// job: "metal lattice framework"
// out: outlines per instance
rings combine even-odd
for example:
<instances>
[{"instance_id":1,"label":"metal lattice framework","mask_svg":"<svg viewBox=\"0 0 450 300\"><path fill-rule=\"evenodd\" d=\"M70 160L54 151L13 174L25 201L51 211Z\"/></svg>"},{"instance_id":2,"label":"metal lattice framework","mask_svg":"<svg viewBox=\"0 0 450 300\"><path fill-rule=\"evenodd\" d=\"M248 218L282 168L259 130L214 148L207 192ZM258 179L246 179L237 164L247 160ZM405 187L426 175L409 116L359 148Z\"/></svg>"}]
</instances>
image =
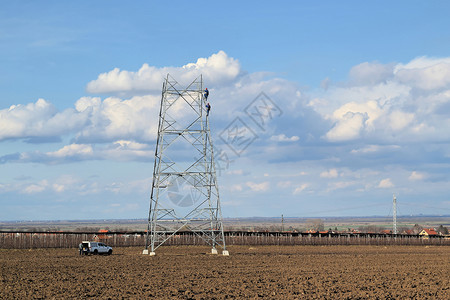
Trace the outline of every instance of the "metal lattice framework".
<instances>
[{"instance_id":1,"label":"metal lattice framework","mask_svg":"<svg viewBox=\"0 0 450 300\"><path fill-rule=\"evenodd\" d=\"M395 194L393 196L393 234L397 234L397 200Z\"/></svg>"},{"instance_id":2,"label":"metal lattice framework","mask_svg":"<svg viewBox=\"0 0 450 300\"><path fill-rule=\"evenodd\" d=\"M158 135L156 146L146 243L144 254L150 249L150 255L155 255L155 250L180 231L191 231L206 241L212 248L212 253L217 254L216 246L221 246L224 255L228 255L225 245L219 193L214 160L213 146L210 134L209 118L206 106L206 97L203 93L203 84L201 74L183 90L178 82L168 74L163 85L159 118Z\"/></svg>"}]
</instances>

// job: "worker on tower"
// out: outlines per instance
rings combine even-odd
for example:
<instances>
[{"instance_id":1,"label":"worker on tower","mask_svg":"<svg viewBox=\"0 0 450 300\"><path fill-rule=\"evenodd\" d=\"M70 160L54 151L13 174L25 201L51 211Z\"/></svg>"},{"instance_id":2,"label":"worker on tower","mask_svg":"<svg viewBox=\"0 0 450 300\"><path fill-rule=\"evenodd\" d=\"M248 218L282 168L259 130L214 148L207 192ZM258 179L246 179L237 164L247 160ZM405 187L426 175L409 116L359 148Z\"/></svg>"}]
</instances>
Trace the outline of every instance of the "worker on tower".
<instances>
[{"instance_id":1,"label":"worker on tower","mask_svg":"<svg viewBox=\"0 0 450 300\"><path fill-rule=\"evenodd\" d=\"M207 101L208 95L209 97L209 92L207 88L206 88L204 92L205 101L206 99Z\"/></svg>"},{"instance_id":2,"label":"worker on tower","mask_svg":"<svg viewBox=\"0 0 450 300\"><path fill-rule=\"evenodd\" d=\"M209 114L211 107L210 103L209 102L206 104L207 116L209 116Z\"/></svg>"}]
</instances>

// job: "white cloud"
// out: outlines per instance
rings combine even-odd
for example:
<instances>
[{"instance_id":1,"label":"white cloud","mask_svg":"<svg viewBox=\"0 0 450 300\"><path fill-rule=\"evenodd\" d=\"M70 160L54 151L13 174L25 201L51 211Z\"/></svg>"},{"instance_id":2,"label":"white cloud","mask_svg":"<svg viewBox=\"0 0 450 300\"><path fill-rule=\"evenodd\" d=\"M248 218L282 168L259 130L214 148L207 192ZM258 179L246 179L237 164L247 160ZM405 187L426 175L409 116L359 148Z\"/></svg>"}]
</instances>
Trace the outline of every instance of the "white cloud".
<instances>
[{"instance_id":1,"label":"white cloud","mask_svg":"<svg viewBox=\"0 0 450 300\"><path fill-rule=\"evenodd\" d=\"M48 101L40 99L35 103L24 105L13 105L8 109L0 110L0 139L33 139L33 142L44 142L61 140L65 137L69 137L74 144L91 144L108 143L120 140L128 140L140 143L151 143L156 137L161 87L163 77L154 75L151 70L155 69L162 74L172 70L171 75L182 83L185 78L191 80L196 73L203 73L204 79L217 85L211 89L213 112L215 120L230 121L229 116L235 117L237 111L241 111L258 95L263 91L267 94L278 96L272 99L288 113L297 113L302 110L293 109L298 105L302 96L295 83L278 78L267 79L268 73L257 73L245 74L241 71L239 63L236 59L227 56L225 52L221 51L206 58L199 58L196 63L192 63L176 68L160 68L144 67L138 72L126 71L100 75L99 79L90 83L89 87L95 86L106 92L109 84L114 87L117 80L117 90L128 90L129 98L123 99L116 97L110 97L103 99L96 97L82 97L75 102L74 107L60 112ZM281 135L274 137L280 141L299 141L299 136L290 136ZM135 90L154 83L154 88L145 89L149 94L145 96ZM179 111L176 118L183 118L184 111ZM154 79L150 83L146 82L148 75Z\"/></svg>"},{"instance_id":2,"label":"white cloud","mask_svg":"<svg viewBox=\"0 0 450 300\"><path fill-rule=\"evenodd\" d=\"M383 179L379 182L378 187L381 188L390 188L394 187L394 185L391 180L390 178L385 178L387 179Z\"/></svg>"},{"instance_id":3,"label":"white cloud","mask_svg":"<svg viewBox=\"0 0 450 300\"><path fill-rule=\"evenodd\" d=\"M330 191L339 189L343 189L356 184L356 182L352 181L340 181L338 182L334 182L329 184L329 188L328 190Z\"/></svg>"},{"instance_id":4,"label":"white cloud","mask_svg":"<svg viewBox=\"0 0 450 300\"><path fill-rule=\"evenodd\" d=\"M349 102L342 106L338 109L334 111L333 115L334 119L339 120L343 118L349 113L359 113L367 116L366 122L365 122L367 126L373 126L374 121L379 118L382 113L382 111L379 106L377 102L373 100L371 100L364 103Z\"/></svg>"},{"instance_id":5,"label":"white cloud","mask_svg":"<svg viewBox=\"0 0 450 300\"><path fill-rule=\"evenodd\" d=\"M103 160L107 159L117 161L150 161L154 154L154 145L139 143L131 141L120 140L112 143L94 146L90 144L72 144L64 146L56 151L42 152L39 151L23 152L17 155L12 155L0 157L0 161L4 163L9 162L19 162L23 163L30 162L50 164L58 164L83 160Z\"/></svg>"},{"instance_id":6,"label":"white cloud","mask_svg":"<svg viewBox=\"0 0 450 300\"><path fill-rule=\"evenodd\" d=\"M76 137L77 141L107 141L134 138L132 139L149 141L156 137L157 125L157 121L159 97L152 95L136 96L126 100L113 97L107 98L102 101L98 98L84 97L77 101L75 105L78 111L90 111L89 124L77 133Z\"/></svg>"},{"instance_id":7,"label":"white cloud","mask_svg":"<svg viewBox=\"0 0 450 300\"><path fill-rule=\"evenodd\" d=\"M230 57L223 51L219 51L218 53L214 54L207 58L199 58L196 63L189 63L181 67L167 67L159 68L145 64L137 72L121 70L116 68L109 72L100 74L97 79L88 83L87 87L87 91L91 93L114 93L144 91L161 90L163 80L168 73L182 85L188 84L195 78L201 74L208 79L208 84L217 85L227 83L233 80L239 75L241 71L239 62L235 59Z\"/></svg>"},{"instance_id":8,"label":"white cloud","mask_svg":"<svg viewBox=\"0 0 450 300\"><path fill-rule=\"evenodd\" d=\"M292 184L292 182L290 181L281 181L277 183L277 186L284 189L285 188L287 188L291 186Z\"/></svg>"},{"instance_id":9,"label":"white cloud","mask_svg":"<svg viewBox=\"0 0 450 300\"><path fill-rule=\"evenodd\" d=\"M376 101L371 100L364 103L348 102L333 112L333 120L337 121L334 127L327 133L326 137L331 141L344 141L358 138L363 131L373 129L373 123L379 118L382 113L381 109Z\"/></svg>"},{"instance_id":10,"label":"white cloud","mask_svg":"<svg viewBox=\"0 0 450 300\"><path fill-rule=\"evenodd\" d=\"M270 183L266 181L267 182L257 183L251 182L247 182L246 184L252 191L256 192L260 192L267 191L269 189Z\"/></svg>"},{"instance_id":11,"label":"white cloud","mask_svg":"<svg viewBox=\"0 0 450 300\"><path fill-rule=\"evenodd\" d=\"M355 149L351 150L351 153L354 154L363 154L381 152L386 151L390 151L397 150L401 148L399 145L385 145L387 146L379 145L370 145L357 149Z\"/></svg>"},{"instance_id":12,"label":"white cloud","mask_svg":"<svg viewBox=\"0 0 450 300\"><path fill-rule=\"evenodd\" d=\"M447 88L450 86L450 58L437 58L419 57L404 65L399 63L395 68L394 73L399 80L399 81L421 89L428 90Z\"/></svg>"},{"instance_id":13,"label":"white cloud","mask_svg":"<svg viewBox=\"0 0 450 300\"><path fill-rule=\"evenodd\" d=\"M450 58L434 58L420 57L405 64L395 64L363 63L353 68L350 72L351 81L330 86L325 90L318 90L317 94L313 96L308 105L321 115L323 119L332 122L332 126L324 136L328 141L335 142L358 140L366 139L386 142L399 141L446 141L450 136L450 132L446 129L450 124L450 120L444 116L450 112Z\"/></svg>"},{"instance_id":14,"label":"white cloud","mask_svg":"<svg viewBox=\"0 0 450 300\"><path fill-rule=\"evenodd\" d=\"M414 118L414 114L404 112L397 110L394 111L393 110L389 116L390 122L390 126L392 130L397 131L402 130L413 122Z\"/></svg>"},{"instance_id":15,"label":"white cloud","mask_svg":"<svg viewBox=\"0 0 450 300\"><path fill-rule=\"evenodd\" d=\"M330 169L330 170L322 172L320 175L320 177L325 178L337 178L339 174L338 175L337 169Z\"/></svg>"},{"instance_id":16,"label":"white cloud","mask_svg":"<svg viewBox=\"0 0 450 300\"><path fill-rule=\"evenodd\" d=\"M411 181L419 181L424 179L425 177L426 179L426 175L423 173L415 171L413 171L408 178Z\"/></svg>"},{"instance_id":17,"label":"white cloud","mask_svg":"<svg viewBox=\"0 0 450 300\"><path fill-rule=\"evenodd\" d=\"M305 184L301 184L301 185L296 187L293 192L293 195L295 195L299 194L305 190L311 185L307 183L303 183Z\"/></svg>"},{"instance_id":18,"label":"white cloud","mask_svg":"<svg viewBox=\"0 0 450 300\"><path fill-rule=\"evenodd\" d=\"M65 186L60 184L56 184L56 183L52 185L52 187L54 191L59 193L64 192L65 188Z\"/></svg>"},{"instance_id":19,"label":"white cloud","mask_svg":"<svg viewBox=\"0 0 450 300\"><path fill-rule=\"evenodd\" d=\"M139 160L149 160L154 154L154 148L147 144L139 143L131 141L120 140L115 142L107 147L99 150L97 156L99 156L108 159L124 161Z\"/></svg>"},{"instance_id":20,"label":"white cloud","mask_svg":"<svg viewBox=\"0 0 450 300\"><path fill-rule=\"evenodd\" d=\"M278 142L294 142L299 140L299 137L297 136L288 137L284 134L280 134L280 135L271 136L270 140Z\"/></svg>"},{"instance_id":21,"label":"white cloud","mask_svg":"<svg viewBox=\"0 0 450 300\"><path fill-rule=\"evenodd\" d=\"M230 175L243 175L244 173L245 172L241 169L237 169L239 170L233 170L227 171L227 174Z\"/></svg>"},{"instance_id":22,"label":"white cloud","mask_svg":"<svg viewBox=\"0 0 450 300\"><path fill-rule=\"evenodd\" d=\"M46 154L50 157L60 158L65 157L74 157L78 156L87 157L91 157L93 154L93 150L91 145L79 144L70 144L72 145L67 145L60 149L54 152L49 152Z\"/></svg>"},{"instance_id":23,"label":"white cloud","mask_svg":"<svg viewBox=\"0 0 450 300\"><path fill-rule=\"evenodd\" d=\"M228 170L228 164L220 182L225 192L236 192L233 204L245 205L245 201L238 201L242 191L259 192L262 200L273 185L277 187L276 192L286 199L301 194L303 199L309 199L306 194L329 196L334 189L336 199L346 197L344 189L370 192L374 198L385 191L376 188L394 188L393 178L402 190L424 189L423 185L405 186L426 178L431 171L404 173L412 168L426 170L425 164L439 159L439 155L450 157L447 148L450 135L450 93L445 78L437 78L438 84L416 82L432 70L431 65L407 64L394 70L393 65L363 63L350 70L350 81L341 83L325 82L326 89L310 95L310 91L300 92L297 83L274 77L267 73L241 73L238 61L218 52L220 57L210 57L179 68L156 68L145 65L138 71L110 71L89 84L91 91L113 93L120 96L103 98L95 97L82 97L69 109L60 111L48 101L40 99L34 103L13 106L0 111L0 139L21 139L53 137L69 142L56 144L38 145L37 150L32 149L33 145L26 145L27 151L1 156L0 162L37 162L54 164L82 160L147 161L153 164L161 85L165 70L174 70L173 76L180 81L194 79L188 76L202 70L205 81L212 84L210 97L213 107L211 121L214 138L237 116L245 118L244 108L263 90L283 111L283 116L272 120L264 130L256 131L259 139L248 148L248 152L239 157L227 157L240 170ZM128 182L117 179L115 183L69 177L43 181L32 179L0 182L0 192L17 192L31 195L46 192L62 199L64 194L89 195L103 192L118 194L134 193L138 189L147 194L151 178L138 182ZM252 170L257 182L238 180L237 175L249 175L247 170ZM314 184L293 180L305 174L312 178L301 177ZM205 69L213 72L214 79L206 77ZM437 58L433 63L446 66ZM247 117L248 125L257 128ZM389 168L392 163L401 170ZM220 141L215 146L226 148ZM269 139L279 143L263 143ZM207 66L215 61L219 66ZM446 176L433 175L433 179ZM339 169L329 169L338 164Z\"/></svg>"},{"instance_id":24,"label":"white cloud","mask_svg":"<svg viewBox=\"0 0 450 300\"><path fill-rule=\"evenodd\" d=\"M28 185L23 188L22 193L28 194L32 194L44 192L48 186L49 185L47 180L43 180L35 184L32 184Z\"/></svg>"},{"instance_id":25,"label":"white cloud","mask_svg":"<svg viewBox=\"0 0 450 300\"><path fill-rule=\"evenodd\" d=\"M10 154L0 157L0 162L28 162L61 163L77 160L99 159L152 161L156 136L162 78L161 73L170 69L177 80L190 77L195 70L203 72L205 81L211 82L205 71L209 70L215 79L210 79L217 84L210 89L216 133L225 128L228 122L237 116L245 116L243 109L263 90L283 111L282 117L272 120L265 132L258 132L258 137L278 142L302 142L270 145L254 143L248 150L251 155L256 154L260 159L289 160L298 156L299 146L308 145L302 151L302 160L318 160L328 156L345 162L345 154L338 149L330 150L328 142L345 142L340 150L353 154L400 152L405 141L447 141L450 137L448 114L450 110L450 90L440 89L423 89L419 92L414 80L406 80L398 75L400 70L417 70L447 63L448 59L433 59L431 63L420 65L419 60L403 65L364 63L354 67L350 72L351 79L345 83L328 83L328 88L312 95L301 94L295 82L273 77L266 72L245 74L241 69L237 60L221 52L206 58L201 58L194 63L172 69L144 66L139 70L103 74L88 86L98 88L96 92L126 92L129 98L109 97L104 99L97 97L82 97L75 103L73 108L59 111L50 103L42 99L30 104L12 106L8 109L0 110L0 139L15 139L52 137L71 141L67 145L59 144L54 151L44 150ZM295 135L275 134L290 126L296 129ZM319 149L308 143L318 141L321 137L326 139ZM118 83L118 88L109 87L116 79ZM365 156L352 157L364 161ZM159 74L155 79L152 67ZM247 125L253 125L250 119Z\"/></svg>"},{"instance_id":26,"label":"white cloud","mask_svg":"<svg viewBox=\"0 0 450 300\"><path fill-rule=\"evenodd\" d=\"M7 109L0 110L0 140L11 138L32 138L55 137L72 132L85 125L87 121L87 114L80 113L72 109L67 109L61 112L57 112L56 108L50 103L43 99L39 99L35 103L31 103L24 105L14 105Z\"/></svg>"},{"instance_id":27,"label":"white cloud","mask_svg":"<svg viewBox=\"0 0 450 300\"><path fill-rule=\"evenodd\" d=\"M157 117L152 117L158 115L159 96L148 95L146 96L136 96L126 100L115 98L107 98L103 101L97 97L82 97L75 104L75 109L67 109L59 113L54 106L45 100L40 99L35 103L30 103L26 105L18 105L12 106L8 109L0 110L0 140L10 138L16 139L31 138L37 140L45 138L54 138L59 139L63 136L75 133L77 142L90 141L107 141L123 139L150 140L154 139L157 131Z\"/></svg>"},{"instance_id":28,"label":"white cloud","mask_svg":"<svg viewBox=\"0 0 450 300\"><path fill-rule=\"evenodd\" d=\"M243 189L242 185L238 184L235 184L231 186L230 190L233 192L239 192L243 190Z\"/></svg>"},{"instance_id":29,"label":"white cloud","mask_svg":"<svg viewBox=\"0 0 450 300\"><path fill-rule=\"evenodd\" d=\"M331 130L327 132L326 136L329 141L345 141L359 138L364 128L364 124L367 119L366 115L359 113L346 112L346 114L339 118L338 122L335 125Z\"/></svg>"},{"instance_id":30,"label":"white cloud","mask_svg":"<svg viewBox=\"0 0 450 300\"><path fill-rule=\"evenodd\" d=\"M89 195L107 192L112 192L116 194L131 194L138 193L144 195L148 192L148 187L151 186L151 178L147 178L136 180L126 180L110 183L104 183L88 178L78 178L73 175L61 175L56 178L39 180L29 183L24 183L22 182L5 185L0 184L0 193L13 192L30 195L45 193L50 194L52 193L57 194L57 197L63 197L68 193L71 195Z\"/></svg>"},{"instance_id":31,"label":"white cloud","mask_svg":"<svg viewBox=\"0 0 450 300\"><path fill-rule=\"evenodd\" d=\"M350 71L350 76L352 79L352 81L358 84L367 84L374 85L381 82L385 82L387 80L392 77L393 69L393 65L391 64L387 65L378 63L371 63L365 62L353 67Z\"/></svg>"}]
</instances>

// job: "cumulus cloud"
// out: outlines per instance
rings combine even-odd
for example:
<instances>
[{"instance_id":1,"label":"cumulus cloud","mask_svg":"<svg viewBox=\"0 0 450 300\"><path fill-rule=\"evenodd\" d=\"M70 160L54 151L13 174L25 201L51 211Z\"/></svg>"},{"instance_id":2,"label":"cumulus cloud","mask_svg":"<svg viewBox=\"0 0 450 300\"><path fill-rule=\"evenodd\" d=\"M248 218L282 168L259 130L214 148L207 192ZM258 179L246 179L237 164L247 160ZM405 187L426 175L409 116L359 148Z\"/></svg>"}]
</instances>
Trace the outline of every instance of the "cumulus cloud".
<instances>
[{"instance_id":1,"label":"cumulus cloud","mask_svg":"<svg viewBox=\"0 0 450 300\"><path fill-rule=\"evenodd\" d=\"M378 187L381 188L390 188L394 187L394 185L391 180L390 178L385 178L387 179L383 179L379 182Z\"/></svg>"},{"instance_id":2,"label":"cumulus cloud","mask_svg":"<svg viewBox=\"0 0 450 300\"><path fill-rule=\"evenodd\" d=\"M153 163L162 80L168 71L179 81L191 81L201 71L211 91L211 127L218 151L215 158L222 163L224 178L220 181L226 192L265 192L275 185L280 196L305 195L315 191L324 194L336 191L332 194L339 198L346 190L383 193L389 188L408 189L407 185L427 178L433 172L404 171L414 169L427 170L418 160L439 161L439 155L449 158L448 143L450 139L450 85L443 76L448 59L418 59L404 64L363 63L351 69L349 81L337 83L326 80L322 88L315 91L300 91L299 84L264 72L248 74L242 71L237 60L221 52L182 67L160 68L144 65L138 70L128 71L115 69L99 76L86 87L91 93L111 93L115 96L96 97L90 96L79 98L71 109L59 110L45 99L23 105L15 105L0 111L0 140L13 139L40 142L59 139L64 142L42 146L35 151L1 154L0 163L12 162L57 164L87 160L142 161ZM41 180L29 178L25 180L0 183L0 193L17 192L30 195L48 192L59 198L65 193L84 195L106 192L117 194L150 186L149 180L134 184L119 181L104 183L99 181L73 178ZM243 156L222 156L225 146L217 137L237 115L255 132L257 137ZM244 111L262 91L284 112L281 117L274 118L261 130ZM260 181L236 180L250 174L245 170L259 171ZM308 184L292 178L307 175ZM391 163L400 168L379 169ZM426 75L438 82L421 81ZM228 170L232 162L239 170ZM285 173L291 167L295 174ZM415 166L404 166L405 162Z\"/></svg>"},{"instance_id":3,"label":"cumulus cloud","mask_svg":"<svg viewBox=\"0 0 450 300\"><path fill-rule=\"evenodd\" d=\"M349 72L352 82L360 85L364 85L368 84L373 85L380 83L385 82L393 76L393 72L394 66L392 64L371 63L365 62L351 68L350 73Z\"/></svg>"},{"instance_id":4,"label":"cumulus cloud","mask_svg":"<svg viewBox=\"0 0 450 300\"><path fill-rule=\"evenodd\" d=\"M30 194L41 193L45 191L49 185L48 181L47 180L43 180L39 182L34 184L27 185L23 188L22 193L26 194Z\"/></svg>"},{"instance_id":5,"label":"cumulus cloud","mask_svg":"<svg viewBox=\"0 0 450 300\"><path fill-rule=\"evenodd\" d=\"M271 136L270 140L278 142L294 142L299 140L299 137L294 135L295 136L288 137L284 134L280 134L280 135Z\"/></svg>"},{"instance_id":6,"label":"cumulus cloud","mask_svg":"<svg viewBox=\"0 0 450 300\"><path fill-rule=\"evenodd\" d=\"M413 171L408 178L411 181L418 181L422 180L427 176L424 173L418 172L417 171Z\"/></svg>"},{"instance_id":7,"label":"cumulus cloud","mask_svg":"<svg viewBox=\"0 0 450 300\"><path fill-rule=\"evenodd\" d=\"M243 189L242 185L239 184L235 184L231 186L230 189L233 192L241 192Z\"/></svg>"},{"instance_id":8,"label":"cumulus cloud","mask_svg":"<svg viewBox=\"0 0 450 300\"><path fill-rule=\"evenodd\" d=\"M398 131L402 130L412 123L414 119L414 115L413 113L409 113L397 110L395 110L390 113L389 118L389 124L392 130L394 131Z\"/></svg>"},{"instance_id":9,"label":"cumulus cloud","mask_svg":"<svg viewBox=\"0 0 450 300\"><path fill-rule=\"evenodd\" d=\"M122 70L116 68L106 73L100 74L97 79L88 83L87 87L87 91L91 93L123 93L140 91L149 92L147 91L161 90L163 79L169 74L182 84L188 84L195 78L202 74L212 86L228 83L233 80L242 72L238 60L228 56L224 51L220 51L207 58L200 58L194 63L189 63L180 67L167 67L159 68L145 64L137 72Z\"/></svg>"},{"instance_id":10,"label":"cumulus cloud","mask_svg":"<svg viewBox=\"0 0 450 300\"><path fill-rule=\"evenodd\" d=\"M336 190L339 189L343 189L353 185L357 183L353 181L339 181L341 182L337 182L329 183L329 187L328 191Z\"/></svg>"},{"instance_id":11,"label":"cumulus cloud","mask_svg":"<svg viewBox=\"0 0 450 300\"><path fill-rule=\"evenodd\" d=\"M247 182L246 184L252 191L256 192L260 192L267 191L269 188L270 184L267 180L266 182L258 183L251 182Z\"/></svg>"},{"instance_id":12,"label":"cumulus cloud","mask_svg":"<svg viewBox=\"0 0 450 300\"><path fill-rule=\"evenodd\" d=\"M21 182L12 184L4 185L0 184L0 193L15 192L31 196L43 193L49 194L53 193L59 197L67 193L79 195L86 195L97 194L103 192L111 192L117 194L132 194L137 192L144 194L148 192L148 186L151 185L151 178L147 178L136 180L122 181L110 183L101 183L91 180L91 178L79 178L73 175L64 174L57 177L58 178L38 180L25 183Z\"/></svg>"},{"instance_id":13,"label":"cumulus cloud","mask_svg":"<svg viewBox=\"0 0 450 300\"><path fill-rule=\"evenodd\" d=\"M348 112L340 117L336 124L326 135L327 139L331 141L345 141L359 138L365 126L365 123L368 118L366 114L358 113Z\"/></svg>"},{"instance_id":14,"label":"cumulus cloud","mask_svg":"<svg viewBox=\"0 0 450 300\"><path fill-rule=\"evenodd\" d=\"M56 108L49 102L43 99L39 99L35 103L31 103L24 105L13 105L7 109L0 110L0 141L5 139L58 137L63 134L67 134L75 131L84 126L88 120L88 114L77 111L73 109L67 109L59 113Z\"/></svg>"},{"instance_id":15,"label":"cumulus cloud","mask_svg":"<svg viewBox=\"0 0 450 300\"><path fill-rule=\"evenodd\" d=\"M108 141L128 138L133 138L139 141L148 141L152 140L156 137L157 123L156 119L159 100L159 96L149 95L144 96L135 96L129 99L123 100L119 98L111 97L102 100L96 97L83 97L74 104L78 111L89 111L89 123L76 134L76 142L97 141ZM153 115L153 123L151 120Z\"/></svg>"},{"instance_id":16,"label":"cumulus cloud","mask_svg":"<svg viewBox=\"0 0 450 300\"><path fill-rule=\"evenodd\" d=\"M295 195L299 194L305 190L311 185L307 183L303 183L305 184L301 184L301 185L296 187L293 192L293 195Z\"/></svg>"},{"instance_id":17,"label":"cumulus cloud","mask_svg":"<svg viewBox=\"0 0 450 300\"><path fill-rule=\"evenodd\" d=\"M324 120L328 120L332 124L324 136L327 141L334 142L350 141L366 139L389 142L400 138L404 141L445 141L450 137L450 133L447 129L450 121L445 115L450 111L450 58L435 58L419 57L405 64L396 64L364 63L357 65L350 70L350 78L348 82L329 86L327 90L322 90L308 102L308 105L321 115Z\"/></svg>"},{"instance_id":18,"label":"cumulus cloud","mask_svg":"<svg viewBox=\"0 0 450 300\"><path fill-rule=\"evenodd\" d=\"M82 97L74 103L74 107L60 112L50 103L42 99L28 105L17 105L1 111L0 126L0 139L28 139L33 138L35 142L62 141L65 137L70 143L51 152L33 151L3 155L0 159L0 163L21 162L62 163L65 158L68 162L86 159L140 159L149 154L148 150L130 148L130 144L118 146L117 141L125 140L144 145L152 145L156 137L160 97L160 86L156 94L150 91L148 95L135 95L125 99L117 97L108 97L104 99L97 97ZM188 64L181 69L217 72L225 68L229 71L220 75L208 74L215 78L226 78L234 80L232 86L221 85L212 90L214 100L212 104L215 121L230 122L229 116L235 116L236 111L241 111L258 95L263 91L269 95L276 94L281 98L271 99L276 103L286 109L293 105L301 98L301 94L294 83L276 78L266 79L267 74L257 73L237 76L236 70L241 71L237 60L229 57L222 51L206 59L199 59L195 64ZM279 141L290 142L300 140L299 136L293 135L289 137L283 134L273 138ZM178 121L184 118L184 111L174 111ZM245 120L251 125L252 120ZM221 124L223 129L227 124ZM161 84L161 78L157 80ZM298 110L289 109L294 112Z\"/></svg>"},{"instance_id":19,"label":"cumulus cloud","mask_svg":"<svg viewBox=\"0 0 450 300\"><path fill-rule=\"evenodd\" d=\"M367 154L381 152L385 152L390 151L397 150L401 148L399 145L368 145L361 148L351 150L351 153L354 154Z\"/></svg>"},{"instance_id":20,"label":"cumulus cloud","mask_svg":"<svg viewBox=\"0 0 450 300\"><path fill-rule=\"evenodd\" d=\"M65 188L65 186L60 184L56 184L56 183L52 185L53 190L56 192L60 193L64 192Z\"/></svg>"},{"instance_id":21,"label":"cumulus cloud","mask_svg":"<svg viewBox=\"0 0 450 300\"><path fill-rule=\"evenodd\" d=\"M338 173L337 169L330 169L330 170L322 172L320 175L321 178L337 178L339 174Z\"/></svg>"},{"instance_id":22,"label":"cumulus cloud","mask_svg":"<svg viewBox=\"0 0 450 300\"><path fill-rule=\"evenodd\" d=\"M58 158L65 157L69 157L84 156L88 157L93 155L93 150L91 145L77 144L70 144L72 145L67 145L60 149L54 152L49 152L46 154L50 157L54 157Z\"/></svg>"},{"instance_id":23,"label":"cumulus cloud","mask_svg":"<svg viewBox=\"0 0 450 300\"><path fill-rule=\"evenodd\" d=\"M133 160L148 160L154 150L154 141L156 137L161 86L165 73L169 72L177 79L191 81L196 74L203 73L206 81L211 82L212 119L217 133L238 115L259 137L246 154L254 153L259 157L269 153L274 161L280 160L299 159L299 145L315 145L317 141L350 145L347 154L363 154L399 150L403 142L446 141L450 138L450 118L450 83L431 72L436 65L444 69L450 58L420 58L404 64L361 63L350 70L350 79L343 83L327 82L327 89L315 91L310 95L300 91L297 83L276 77L266 72L245 73L237 60L221 51L206 58L200 58L195 62L179 67L158 68L145 65L138 71L115 70L100 75L97 79L89 83L87 88L90 92L115 93L113 97L83 97L74 102L74 107L61 111L44 99L24 105L14 105L7 109L0 110L0 139L19 139L30 141L68 140L67 145L60 145L53 151L44 152L34 151L7 154L0 157L0 163L13 162L31 162L58 163L94 159ZM281 117L269 121L263 131L243 112L262 91L284 112ZM414 72L423 76L430 76L440 82L435 86L428 84L426 88L418 86L417 81L406 76L404 72ZM320 159L329 154L325 148L302 148L303 159L309 158ZM270 147L261 143L268 140L278 142L275 152ZM215 145L224 148L228 147L217 143ZM363 159L365 155L359 155L357 159ZM123 92L127 97L118 96Z\"/></svg>"},{"instance_id":24,"label":"cumulus cloud","mask_svg":"<svg viewBox=\"0 0 450 300\"><path fill-rule=\"evenodd\" d=\"M230 122L230 116L235 116L237 111L241 111L263 91L268 95L277 95L272 101L290 113L301 114L302 110L297 109L301 100L302 96L296 84L279 78L266 78L270 75L266 72L246 74L241 70L239 62L222 51L205 58L200 58L194 63L189 63L181 67L171 68L160 68L145 66L138 71L124 71L101 74L98 78L87 85L90 92L127 91L128 96L124 99L116 96L104 98L87 96L79 99L74 103L74 107L60 111L49 102L43 99L24 105L14 105L7 109L0 110L0 140L9 139L21 139L30 142L39 142L60 141L67 137L75 144L87 144L110 143L121 139L133 140L140 143L149 143L155 140L157 130L161 85L166 72L170 72L172 76L181 82L185 79L190 81L198 74L202 73L206 82L211 83L212 113L217 121ZM272 138L281 142L297 141L301 138L296 135L279 135ZM183 118L184 111L178 110L173 117ZM2 158L12 161L12 156ZM144 89L145 95L136 90Z\"/></svg>"},{"instance_id":25,"label":"cumulus cloud","mask_svg":"<svg viewBox=\"0 0 450 300\"><path fill-rule=\"evenodd\" d=\"M123 161L139 160L143 161L147 161L151 160L154 153L154 146L152 145L130 141L121 140L113 143L105 148L101 149L99 155L107 159Z\"/></svg>"},{"instance_id":26,"label":"cumulus cloud","mask_svg":"<svg viewBox=\"0 0 450 300\"><path fill-rule=\"evenodd\" d=\"M7 163L11 162L22 163L31 162L35 163L56 164L86 160L103 160L126 161L150 161L154 154L154 148L152 145L139 143L132 141L121 140L110 143L94 146L90 144L75 144L66 145L55 151L44 152L38 151L24 152L0 157L0 163Z\"/></svg>"},{"instance_id":27,"label":"cumulus cloud","mask_svg":"<svg viewBox=\"0 0 450 300\"><path fill-rule=\"evenodd\" d=\"M394 73L400 82L408 84L416 88L427 90L439 89L448 87L450 84L450 58L439 58L419 57L406 64L399 64L394 68Z\"/></svg>"},{"instance_id":28,"label":"cumulus cloud","mask_svg":"<svg viewBox=\"0 0 450 300\"><path fill-rule=\"evenodd\" d=\"M82 97L75 104L75 109L71 108L60 112L50 103L43 99L39 99L36 103L30 103L26 105L14 105L7 109L0 110L0 140L9 139L21 139L46 142L51 138L58 140L71 134L75 135L75 141L81 143L93 141L98 142L104 142L127 138L133 138L139 141L150 141L155 138L157 127L157 118L152 116L157 116L159 97L151 95L137 96L124 100L112 97L102 100L97 97Z\"/></svg>"},{"instance_id":29,"label":"cumulus cloud","mask_svg":"<svg viewBox=\"0 0 450 300\"><path fill-rule=\"evenodd\" d=\"M79 144L69 144L71 145L66 145L59 149L55 151L45 152L39 151L35 151L25 152L7 155L0 157L0 163L12 163L10 162L19 163L34 163L55 164L79 161L82 160L103 159L95 153L91 145Z\"/></svg>"},{"instance_id":30,"label":"cumulus cloud","mask_svg":"<svg viewBox=\"0 0 450 300\"><path fill-rule=\"evenodd\" d=\"M237 169L239 170L231 170L226 172L226 174L231 175L244 175L244 171L241 169Z\"/></svg>"}]
</instances>

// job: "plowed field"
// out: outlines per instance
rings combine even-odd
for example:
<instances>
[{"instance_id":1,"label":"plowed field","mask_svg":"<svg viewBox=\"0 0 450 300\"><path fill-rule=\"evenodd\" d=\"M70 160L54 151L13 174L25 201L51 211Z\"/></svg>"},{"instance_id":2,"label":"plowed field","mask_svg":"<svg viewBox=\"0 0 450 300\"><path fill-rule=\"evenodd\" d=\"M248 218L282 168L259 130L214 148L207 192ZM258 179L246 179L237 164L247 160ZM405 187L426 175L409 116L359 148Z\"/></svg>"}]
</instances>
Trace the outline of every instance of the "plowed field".
<instances>
[{"instance_id":1,"label":"plowed field","mask_svg":"<svg viewBox=\"0 0 450 300\"><path fill-rule=\"evenodd\" d=\"M296 299L358 299L362 298L381 299L395 298L436 299L450 299L450 247L372 246L265 246L253 247L237 246L229 247L230 256L212 255L207 247L179 247L161 247L154 257L141 254L143 248L115 248L112 256L79 256L77 249L0 250L0 299L53 298L146 299L150 298L167 299L216 299L239 298Z\"/></svg>"}]
</instances>

